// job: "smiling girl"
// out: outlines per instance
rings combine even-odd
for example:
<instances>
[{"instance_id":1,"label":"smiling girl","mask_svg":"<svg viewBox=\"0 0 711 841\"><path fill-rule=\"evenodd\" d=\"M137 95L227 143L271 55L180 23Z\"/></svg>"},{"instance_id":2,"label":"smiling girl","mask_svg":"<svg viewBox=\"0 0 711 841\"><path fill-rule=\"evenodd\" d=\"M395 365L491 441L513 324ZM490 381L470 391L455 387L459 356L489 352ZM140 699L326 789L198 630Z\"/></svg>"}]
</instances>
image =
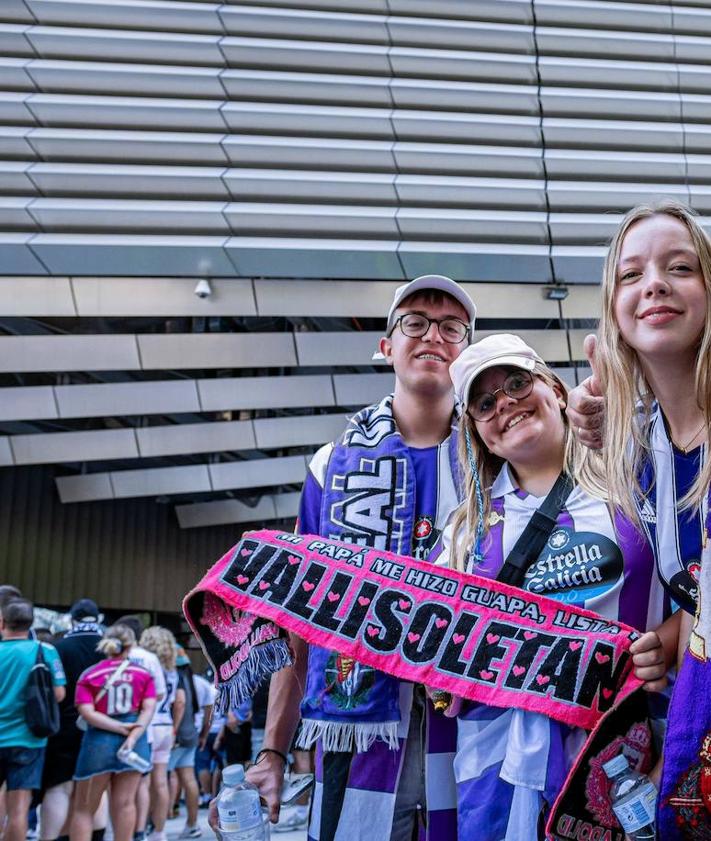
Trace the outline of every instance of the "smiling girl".
<instances>
[{"instance_id":1,"label":"smiling girl","mask_svg":"<svg viewBox=\"0 0 711 841\"><path fill-rule=\"evenodd\" d=\"M561 475L573 475L578 449L565 416L567 388L518 335L499 335L486 338L466 349L449 369L458 399L464 409L459 459L464 469L466 498L444 535L441 563L485 577L498 578L507 556ZM543 838L542 822L564 781L576 751L583 743L582 733L559 724L544 715L465 702L459 711L457 752L454 763L458 792L458 837L494 841ZM520 585L530 592L590 609L608 618L625 622L643 631L658 626L664 617L661 590L656 584L652 554L630 522L571 481L564 487L556 522L543 549L530 562ZM649 682L647 689L659 688L665 668L658 636L651 631L635 643L632 650L636 676Z\"/></svg>"},{"instance_id":2,"label":"smiling girl","mask_svg":"<svg viewBox=\"0 0 711 841\"><path fill-rule=\"evenodd\" d=\"M691 616L697 612L697 623L674 690L665 745L657 832L664 841L711 838L711 697L709 692L711 629L708 612L711 599L711 551L708 544L711 461L708 457L708 433L711 420L711 244L692 211L677 202L667 201L657 205L636 207L625 216L610 246L603 275L603 311L593 367L604 397L605 423L603 437L606 445L600 457L605 482L612 496L643 525L655 555L658 572L670 598L687 613L679 640L685 648Z\"/></svg>"}]
</instances>

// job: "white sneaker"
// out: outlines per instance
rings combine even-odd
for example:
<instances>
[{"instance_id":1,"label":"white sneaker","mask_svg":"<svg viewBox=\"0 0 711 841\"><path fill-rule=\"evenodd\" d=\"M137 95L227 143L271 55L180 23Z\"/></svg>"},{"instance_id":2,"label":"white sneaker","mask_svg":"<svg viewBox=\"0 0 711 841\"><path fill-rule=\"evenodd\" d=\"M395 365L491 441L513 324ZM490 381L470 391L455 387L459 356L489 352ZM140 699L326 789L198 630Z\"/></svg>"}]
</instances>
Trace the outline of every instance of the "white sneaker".
<instances>
[{"instance_id":1,"label":"white sneaker","mask_svg":"<svg viewBox=\"0 0 711 841\"><path fill-rule=\"evenodd\" d=\"M147 836L146 841L167 841L167 836L165 831L159 832L154 830Z\"/></svg>"},{"instance_id":2,"label":"white sneaker","mask_svg":"<svg viewBox=\"0 0 711 841\"><path fill-rule=\"evenodd\" d=\"M201 829L198 825L190 826L186 825L177 837L180 839L184 839L197 838L201 837L202 833Z\"/></svg>"},{"instance_id":3,"label":"white sneaker","mask_svg":"<svg viewBox=\"0 0 711 841\"><path fill-rule=\"evenodd\" d=\"M278 823L270 826L271 831L275 833L289 832L295 830L306 828L308 823L308 808L300 806L285 806L281 809Z\"/></svg>"}]
</instances>

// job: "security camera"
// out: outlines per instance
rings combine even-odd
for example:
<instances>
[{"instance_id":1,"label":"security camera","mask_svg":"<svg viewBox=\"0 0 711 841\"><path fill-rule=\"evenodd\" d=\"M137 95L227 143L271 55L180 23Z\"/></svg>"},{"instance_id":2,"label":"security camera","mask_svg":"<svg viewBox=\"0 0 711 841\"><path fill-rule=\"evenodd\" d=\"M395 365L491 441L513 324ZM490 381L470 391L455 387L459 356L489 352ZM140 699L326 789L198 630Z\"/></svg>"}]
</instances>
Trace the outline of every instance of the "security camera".
<instances>
[{"instance_id":1,"label":"security camera","mask_svg":"<svg viewBox=\"0 0 711 841\"><path fill-rule=\"evenodd\" d=\"M194 290L194 294L201 299L204 299L210 297L212 293L212 289L209 281L205 279L202 279L198 281Z\"/></svg>"}]
</instances>

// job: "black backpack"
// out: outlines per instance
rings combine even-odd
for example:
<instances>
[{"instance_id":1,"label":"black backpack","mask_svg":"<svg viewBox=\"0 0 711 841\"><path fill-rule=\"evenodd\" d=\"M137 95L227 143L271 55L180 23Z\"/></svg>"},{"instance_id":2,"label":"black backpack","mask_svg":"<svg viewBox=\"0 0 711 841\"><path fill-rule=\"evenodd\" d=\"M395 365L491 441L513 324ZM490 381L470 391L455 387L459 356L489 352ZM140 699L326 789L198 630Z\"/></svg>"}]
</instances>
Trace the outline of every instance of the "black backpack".
<instances>
[{"instance_id":1,"label":"black backpack","mask_svg":"<svg viewBox=\"0 0 711 841\"><path fill-rule=\"evenodd\" d=\"M42 643L39 642L35 663L31 670L26 684L25 719L28 727L35 736L45 738L54 735L60 729L60 719L59 706L54 694L54 688L51 673L44 657Z\"/></svg>"}]
</instances>

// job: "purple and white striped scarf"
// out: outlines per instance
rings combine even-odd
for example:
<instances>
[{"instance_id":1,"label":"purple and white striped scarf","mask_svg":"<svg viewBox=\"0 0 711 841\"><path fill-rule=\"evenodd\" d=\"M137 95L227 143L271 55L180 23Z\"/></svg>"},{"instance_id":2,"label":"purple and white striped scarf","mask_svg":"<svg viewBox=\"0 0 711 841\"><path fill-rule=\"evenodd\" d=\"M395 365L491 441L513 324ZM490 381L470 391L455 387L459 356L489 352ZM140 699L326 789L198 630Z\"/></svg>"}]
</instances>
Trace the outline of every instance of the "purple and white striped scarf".
<instances>
[{"instance_id":1,"label":"purple and white striped scarf","mask_svg":"<svg viewBox=\"0 0 711 841\"><path fill-rule=\"evenodd\" d=\"M310 747L317 743L317 781L310 837L318 841L323 787L322 751L353 751L336 841L386 841L390 838L397 788L402 771L413 688L394 678L322 648L310 646L306 692L302 706L301 746ZM328 463L321 504L319 535L406 555L411 554L416 492L415 472L409 449L401 438L392 413L392 394L355 415L334 447ZM427 703L426 781L436 780L436 786L427 785L429 837L435 841L446 841L456 838L456 800L451 769L457 730L451 721L440 718ZM455 425L449 440L449 466L456 488L460 487ZM451 833L442 831L445 826L452 827Z\"/></svg>"}]
</instances>

